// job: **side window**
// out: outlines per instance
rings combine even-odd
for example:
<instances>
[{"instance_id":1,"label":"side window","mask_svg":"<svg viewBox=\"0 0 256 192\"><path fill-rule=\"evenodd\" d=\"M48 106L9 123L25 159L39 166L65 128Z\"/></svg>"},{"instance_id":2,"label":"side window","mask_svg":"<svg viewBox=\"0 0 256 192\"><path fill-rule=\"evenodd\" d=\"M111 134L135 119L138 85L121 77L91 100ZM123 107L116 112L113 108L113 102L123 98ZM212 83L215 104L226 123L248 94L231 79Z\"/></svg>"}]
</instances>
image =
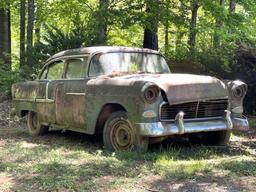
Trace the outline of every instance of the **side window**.
<instances>
[{"instance_id":1,"label":"side window","mask_svg":"<svg viewBox=\"0 0 256 192\"><path fill-rule=\"evenodd\" d=\"M85 78L86 74L86 70L87 60L89 58L85 57L82 57L84 58L76 58L67 60L67 67L66 78L69 79L74 79Z\"/></svg>"},{"instance_id":2,"label":"side window","mask_svg":"<svg viewBox=\"0 0 256 192\"><path fill-rule=\"evenodd\" d=\"M103 75L104 73L104 71L100 62L100 58L102 54L98 54L93 57L89 67L90 67L89 71L89 75L93 77L96 76Z\"/></svg>"},{"instance_id":3,"label":"side window","mask_svg":"<svg viewBox=\"0 0 256 192\"><path fill-rule=\"evenodd\" d=\"M61 79L63 78L64 66L64 62L62 61L57 61L55 62L49 66L47 75L47 79L52 80L57 79Z\"/></svg>"}]
</instances>

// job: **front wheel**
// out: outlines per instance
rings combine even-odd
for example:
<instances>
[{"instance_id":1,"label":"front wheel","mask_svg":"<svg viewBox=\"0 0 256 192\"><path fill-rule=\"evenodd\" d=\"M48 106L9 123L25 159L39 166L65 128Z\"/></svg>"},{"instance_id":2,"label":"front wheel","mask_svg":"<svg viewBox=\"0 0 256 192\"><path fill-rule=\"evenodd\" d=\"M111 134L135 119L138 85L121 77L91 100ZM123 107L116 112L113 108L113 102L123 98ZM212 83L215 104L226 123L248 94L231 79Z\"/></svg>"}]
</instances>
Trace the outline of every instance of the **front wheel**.
<instances>
[{"instance_id":1,"label":"front wheel","mask_svg":"<svg viewBox=\"0 0 256 192\"><path fill-rule=\"evenodd\" d=\"M189 139L192 144L213 145L217 145L224 146L228 144L230 139L231 133L231 131L229 130L224 130L222 131L217 131L201 133L194 133L189 136Z\"/></svg>"},{"instance_id":2,"label":"front wheel","mask_svg":"<svg viewBox=\"0 0 256 192\"><path fill-rule=\"evenodd\" d=\"M106 122L104 127L103 134L103 141L105 146L107 150L114 151L146 151L148 147L149 141L149 139L145 137L142 137L136 134L136 130L132 127L125 112L123 111L119 111L112 113Z\"/></svg>"},{"instance_id":3,"label":"front wheel","mask_svg":"<svg viewBox=\"0 0 256 192\"><path fill-rule=\"evenodd\" d=\"M38 117L36 112L31 111L28 113L27 122L28 130L30 135L33 136L37 136L42 135L47 132L48 128L49 127L41 125L39 121L38 122Z\"/></svg>"}]
</instances>

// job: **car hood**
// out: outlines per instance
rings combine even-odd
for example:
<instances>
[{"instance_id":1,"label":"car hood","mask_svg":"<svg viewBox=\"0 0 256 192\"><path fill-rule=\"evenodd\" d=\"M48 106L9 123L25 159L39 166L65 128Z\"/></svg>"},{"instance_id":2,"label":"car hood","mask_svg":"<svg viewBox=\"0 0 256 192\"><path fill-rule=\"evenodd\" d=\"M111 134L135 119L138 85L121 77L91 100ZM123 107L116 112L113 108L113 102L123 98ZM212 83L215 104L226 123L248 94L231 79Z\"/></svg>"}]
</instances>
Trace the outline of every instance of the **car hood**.
<instances>
[{"instance_id":1,"label":"car hood","mask_svg":"<svg viewBox=\"0 0 256 192\"><path fill-rule=\"evenodd\" d=\"M161 88L166 94L169 103L172 104L187 102L201 100L205 100L223 98L228 98L228 92L224 83L220 80L216 78L210 76L206 76L186 74L133 74L131 75L120 76L108 78L104 78L106 83L110 78L112 83L113 84L117 83L119 85L123 83L126 84L133 85L137 82L151 82L155 84Z\"/></svg>"}]
</instances>

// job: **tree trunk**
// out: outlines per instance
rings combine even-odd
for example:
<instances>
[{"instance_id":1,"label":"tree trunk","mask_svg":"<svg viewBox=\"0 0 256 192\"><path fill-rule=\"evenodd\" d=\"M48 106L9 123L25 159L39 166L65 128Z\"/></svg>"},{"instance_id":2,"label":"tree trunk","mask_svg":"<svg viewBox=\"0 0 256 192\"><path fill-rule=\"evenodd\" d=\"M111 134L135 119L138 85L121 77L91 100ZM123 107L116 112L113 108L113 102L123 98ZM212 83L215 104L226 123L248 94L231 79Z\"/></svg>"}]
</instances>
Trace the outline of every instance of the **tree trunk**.
<instances>
[{"instance_id":1,"label":"tree trunk","mask_svg":"<svg viewBox=\"0 0 256 192\"><path fill-rule=\"evenodd\" d=\"M32 71L33 65L33 53L32 55L33 47L33 37L34 21L34 15L35 7L34 0L28 0L28 16L27 33L27 61L28 65Z\"/></svg>"},{"instance_id":2,"label":"tree trunk","mask_svg":"<svg viewBox=\"0 0 256 192\"><path fill-rule=\"evenodd\" d=\"M229 9L231 13L235 13L236 5L235 0L230 0L230 2Z\"/></svg>"},{"instance_id":3,"label":"tree trunk","mask_svg":"<svg viewBox=\"0 0 256 192\"><path fill-rule=\"evenodd\" d=\"M192 10L191 18L190 31L188 44L190 48L190 50L193 50L196 44L196 30L197 20L197 16L199 5L198 0L194 0L191 4Z\"/></svg>"},{"instance_id":4,"label":"tree trunk","mask_svg":"<svg viewBox=\"0 0 256 192\"><path fill-rule=\"evenodd\" d=\"M165 53L167 53L169 49L169 16L170 18L169 14L167 16L166 14L164 27L165 33L165 46L164 44L165 48ZM168 4L166 4L165 8L167 12L168 14L169 12L169 5L169 1L167 1Z\"/></svg>"},{"instance_id":5,"label":"tree trunk","mask_svg":"<svg viewBox=\"0 0 256 192\"><path fill-rule=\"evenodd\" d=\"M38 24L35 28L35 44L40 42L41 36L40 31L41 33L41 26L39 25Z\"/></svg>"},{"instance_id":6,"label":"tree trunk","mask_svg":"<svg viewBox=\"0 0 256 192\"><path fill-rule=\"evenodd\" d=\"M22 69L25 65L25 2L26 4L25 0L20 0L20 68Z\"/></svg>"},{"instance_id":7,"label":"tree trunk","mask_svg":"<svg viewBox=\"0 0 256 192\"><path fill-rule=\"evenodd\" d=\"M4 69L9 70L11 70L11 37L10 18L10 10L1 8L0 11L0 63L3 62L4 68Z\"/></svg>"},{"instance_id":8,"label":"tree trunk","mask_svg":"<svg viewBox=\"0 0 256 192\"><path fill-rule=\"evenodd\" d=\"M159 0L155 0L147 2L147 6L146 11L148 13L150 13L150 15L147 19L146 23L147 23L145 28L144 31L144 35L143 48L150 48L148 49L158 50L158 33L157 35L158 29L158 15L159 9L158 11L159 4Z\"/></svg>"},{"instance_id":9,"label":"tree trunk","mask_svg":"<svg viewBox=\"0 0 256 192\"><path fill-rule=\"evenodd\" d=\"M165 25L165 53L167 53L169 49L169 30L168 21Z\"/></svg>"},{"instance_id":10,"label":"tree trunk","mask_svg":"<svg viewBox=\"0 0 256 192\"><path fill-rule=\"evenodd\" d=\"M215 48L219 48L221 44L220 43L220 39L219 30L220 32L222 25L223 27L223 23L221 18L216 18L216 30L214 34L214 46ZM222 6L222 8L225 4L225 0L220 0L220 6Z\"/></svg>"},{"instance_id":11,"label":"tree trunk","mask_svg":"<svg viewBox=\"0 0 256 192\"><path fill-rule=\"evenodd\" d=\"M100 12L98 16L100 16L99 21L98 19L99 24L98 31L98 40L97 44L101 45L105 45L106 44L107 36L107 17L106 15L108 7L108 2L109 4L108 0L99 0L99 6Z\"/></svg>"},{"instance_id":12,"label":"tree trunk","mask_svg":"<svg viewBox=\"0 0 256 192\"><path fill-rule=\"evenodd\" d=\"M175 48L176 54L179 54L179 52L183 46L182 44L182 40L186 32L185 32L183 28L185 24L185 20L188 11L188 7L181 1L180 0L180 5L178 10L181 14L181 18L185 19L183 21L183 24L181 24L177 25L176 34Z\"/></svg>"},{"instance_id":13,"label":"tree trunk","mask_svg":"<svg viewBox=\"0 0 256 192\"><path fill-rule=\"evenodd\" d=\"M235 0L230 0L229 9L229 11L231 15L235 13L236 7L236 5ZM228 35L231 36L234 30L234 26L230 27L230 29L228 31Z\"/></svg>"}]
</instances>

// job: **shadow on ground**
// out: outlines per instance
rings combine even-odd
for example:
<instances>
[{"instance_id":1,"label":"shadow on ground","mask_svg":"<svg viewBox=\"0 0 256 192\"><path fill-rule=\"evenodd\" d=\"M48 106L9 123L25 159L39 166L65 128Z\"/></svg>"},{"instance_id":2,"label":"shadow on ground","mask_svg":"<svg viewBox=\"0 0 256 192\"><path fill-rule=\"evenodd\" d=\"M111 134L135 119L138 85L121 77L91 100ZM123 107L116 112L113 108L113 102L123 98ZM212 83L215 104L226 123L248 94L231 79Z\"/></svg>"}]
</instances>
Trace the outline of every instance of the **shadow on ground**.
<instances>
[{"instance_id":1,"label":"shadow on ground","mask_svg":"<svg viewBox=\"0 0 256 192\"><path fill-rule=\"evenodd\" d=\"M188 141L181 139L171 139L157 145L151 145L147 153L112 153L104 151L101 137L100 135L90 136L83 134L72 132L67 132L63 133L59 131L50 132L44 136L36 137L30 137L25 129L2 129L0 132L0 144L10 150L8 154L18 154L8 160L1 161L0 168L0 173L8 173L11 181L11 191L25 191L29 190L46 191L80 191L81 188L85 191L97 191L112 190L129 187L133 190L138 191L244 191L242 190L251 191L255 185L256 166L255 161L248 160L242 161L231 160L234 157L248 155L248 148L255 149L255 144L251 140L256 138L255 129L248 135L242 134L243 138L238 146L233 140L228 147L198 146L191 146ZM213 160L215 158L226 157L230 160L216 167L223 171L220 173L206 167L198 172L188 172L183 170L181 165L176 172L168 163L165 168L164 173L160 174L156 169L155 162L164 157L176 162L182 161ZM20 146L14 146L21 142L26 142L28 146L20 155ZM53 160L48 163L42 163L44 158L48 158L49 154L53 156ZM59 158L64 158L74 160L74 162L63 163ZM55 156L59 149L67 152L65 155ZM28 163L39 160L37 164L31 165ZM80 151L86 155L81 157ZM76 162L76 159L83 161ZM51 154L53 150L55 154Z\"/></svg>"}]
</instances>

